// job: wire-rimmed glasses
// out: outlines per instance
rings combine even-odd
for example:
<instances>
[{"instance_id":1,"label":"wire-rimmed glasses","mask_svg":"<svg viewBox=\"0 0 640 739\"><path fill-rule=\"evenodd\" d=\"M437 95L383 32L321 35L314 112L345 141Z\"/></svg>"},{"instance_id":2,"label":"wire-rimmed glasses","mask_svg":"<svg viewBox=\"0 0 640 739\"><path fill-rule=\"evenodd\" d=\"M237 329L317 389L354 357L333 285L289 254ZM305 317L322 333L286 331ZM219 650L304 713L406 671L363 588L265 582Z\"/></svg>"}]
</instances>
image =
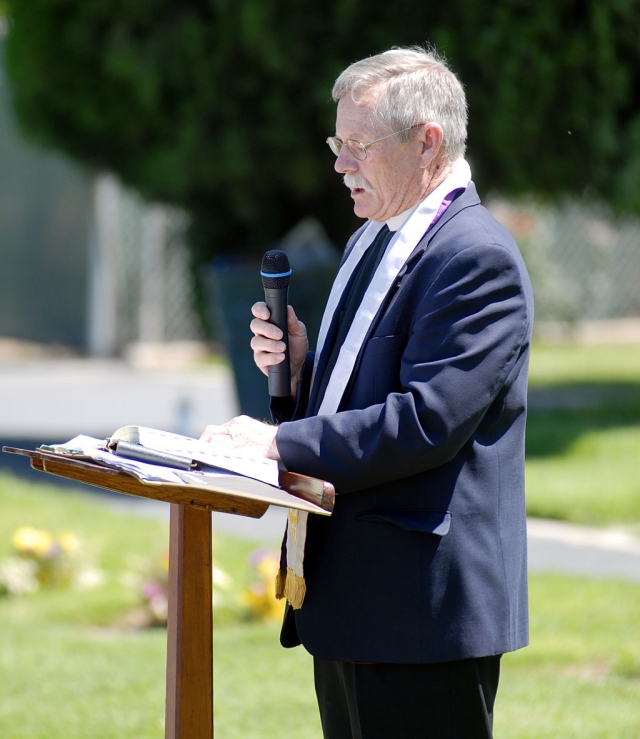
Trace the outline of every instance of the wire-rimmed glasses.
<instances>
[{"instance_id":1,"label":"wire-rimmed glasses","mask_svg":"<svg viewBox=\"0 0 640 739\"><path fill-rule=\"evenodd\" d=\"M346 145L349 151L355 159L362 161L367 158L367 151L369 147L384 140L424 124L420 123L395 132L365 144L349 138L345 143L336 136L331 136L327 138L326 142L336 157L339 156L343 145Z\"/></svg>"}]
</instances>

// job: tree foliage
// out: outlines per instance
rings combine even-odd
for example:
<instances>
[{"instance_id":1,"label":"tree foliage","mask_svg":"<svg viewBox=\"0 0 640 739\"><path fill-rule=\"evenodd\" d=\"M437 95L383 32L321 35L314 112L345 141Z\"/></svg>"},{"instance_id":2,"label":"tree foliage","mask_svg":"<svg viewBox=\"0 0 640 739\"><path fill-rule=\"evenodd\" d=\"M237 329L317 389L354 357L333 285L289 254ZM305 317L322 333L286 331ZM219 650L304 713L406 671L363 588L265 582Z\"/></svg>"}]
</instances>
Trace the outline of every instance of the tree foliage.
<instances>
[{"instance_id":1,"label":"tree foliage","mask_svg":"<svg viewBox=\"0 0 640 739\"><path fill-rule=\"evenodd\" d=\"M447 57L467 88L470 105L469 159L480 187L510 193L536 192L552 196L588 190L627 210L640 210L640 0L452 0L447 3L423 3L416 0L322 0L8 0L12 26L8 41L8 66L17 114L25 131L45 145L59 149L90 166L113 171L148 198L182 205L193 214L198 255L203 261L219 250L264 248L306 215L316 215L338 242L356 225L347 193L340 186L324 139L333 132L335 109L329 94L334 77L351 61L395 45L431 42Z\"/></svg>"}]
</instances>

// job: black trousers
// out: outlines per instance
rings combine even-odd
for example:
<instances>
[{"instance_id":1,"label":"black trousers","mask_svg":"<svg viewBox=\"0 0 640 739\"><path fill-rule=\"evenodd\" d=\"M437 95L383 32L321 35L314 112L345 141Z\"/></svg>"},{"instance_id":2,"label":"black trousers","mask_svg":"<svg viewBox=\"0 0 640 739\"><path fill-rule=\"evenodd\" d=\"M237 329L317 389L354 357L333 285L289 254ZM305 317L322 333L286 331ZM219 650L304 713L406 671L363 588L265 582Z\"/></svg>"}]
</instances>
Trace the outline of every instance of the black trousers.
<instances>
[{"instance_id":1,"label":"black trousers","mask_svg":"<svg viewBox=\"0 0 640 739\"><path fill-rule=\"evenodd\" d=\"M492 738L493 708L499 680L500 659L500 655L450 662L430 664L399 664L377 663L372 664L314 659L315 684L323 731L324 739L488 739Z\"/></svg>"}]
</instances>

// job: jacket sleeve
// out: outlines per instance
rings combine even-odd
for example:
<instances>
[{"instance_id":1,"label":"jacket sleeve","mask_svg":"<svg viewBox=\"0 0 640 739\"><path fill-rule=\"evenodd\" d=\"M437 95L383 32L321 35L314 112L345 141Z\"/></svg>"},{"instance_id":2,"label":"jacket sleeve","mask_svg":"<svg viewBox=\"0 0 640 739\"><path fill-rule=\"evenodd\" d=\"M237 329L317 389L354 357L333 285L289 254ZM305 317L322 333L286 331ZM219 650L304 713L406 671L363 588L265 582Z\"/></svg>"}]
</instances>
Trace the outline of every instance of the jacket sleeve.
<instances>
[{"instance_id":1,"label":"jacket sleeve","mask_svg":"<svg viewBox=\"0 0 640 739\"><path fill-rule=\"evenodd\" d=\"M345 410L329 416L305 418L280 424L276 439L279 452L288 469L331 481L340 493L362 489L429 470L450 461L471 437L513 370L524 347L528 346L531 318L521 263L510 250L496 243L478 243L460 251L447 262L427 285L410 320L410 328L400 365L400 391L388 393L385 402L354 410ZM375 368L363 363L358 372L374 372Z\"/></svg>"}]
</instances>

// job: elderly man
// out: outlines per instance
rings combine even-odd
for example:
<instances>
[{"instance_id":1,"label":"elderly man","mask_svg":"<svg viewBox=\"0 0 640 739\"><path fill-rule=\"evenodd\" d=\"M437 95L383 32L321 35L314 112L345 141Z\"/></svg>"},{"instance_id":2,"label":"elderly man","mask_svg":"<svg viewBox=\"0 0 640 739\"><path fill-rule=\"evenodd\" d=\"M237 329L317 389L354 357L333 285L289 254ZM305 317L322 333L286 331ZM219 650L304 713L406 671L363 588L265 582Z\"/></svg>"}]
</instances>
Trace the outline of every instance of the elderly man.
<instances>
[{"instance_id":1,"label":"elderly man","mask_svg":"<svg viewBox=\"0 0 640 739\"><path fill-rule=\"evenodd\" d=\"M332 94L337 103L336 135L327 140L359 216L368 220L350 239L326 309L315 354L309 351L305 328L289 307L291 398L273 405L276 427L241 417L222 427L209 427L202 437L221 444L242 445L282 461L288 469L332 481L336 488L336 506L331 518L290 514L279 587L289 600L281 638L284 647L302 643L314 658L315 681L324 735L330 739L418 737L461 739L490 738L501 654L527 645L526 541L523 473L527 369L532 318L532 296L525 266L512 238L481 205L464 156L466 136L466 103L462 85L434 51L398 48L353 64L337 79ZM256 364L264 372L284 358L281 332L269 323L265 304L253 305L252 342Z\"/></svg>"}]
</instances>

